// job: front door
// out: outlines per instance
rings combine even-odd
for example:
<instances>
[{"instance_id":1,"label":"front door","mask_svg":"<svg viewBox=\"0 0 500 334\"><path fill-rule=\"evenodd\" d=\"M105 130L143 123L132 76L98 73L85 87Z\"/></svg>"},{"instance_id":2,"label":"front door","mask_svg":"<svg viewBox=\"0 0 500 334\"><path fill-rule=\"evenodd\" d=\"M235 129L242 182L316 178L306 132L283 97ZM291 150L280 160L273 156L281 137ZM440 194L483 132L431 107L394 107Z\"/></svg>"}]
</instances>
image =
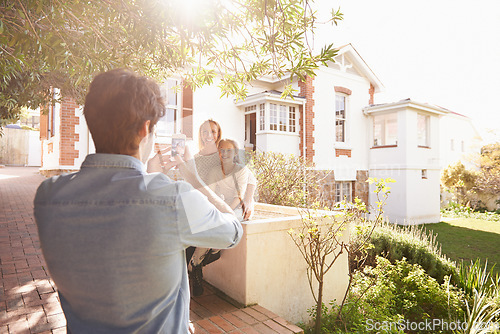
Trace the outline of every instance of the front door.
<instances>
[{"instance_id":1,"label":"front door","mask_svg":"<svg viewBox=\"0 0 500 334\"><path fill-rule=\"evenodd\" d=\"M253 146L252 150L255 151L256 149L256 113L253 113L245 115L245 143L248 144L252 144Z\"/></svg>"}]
</instances>

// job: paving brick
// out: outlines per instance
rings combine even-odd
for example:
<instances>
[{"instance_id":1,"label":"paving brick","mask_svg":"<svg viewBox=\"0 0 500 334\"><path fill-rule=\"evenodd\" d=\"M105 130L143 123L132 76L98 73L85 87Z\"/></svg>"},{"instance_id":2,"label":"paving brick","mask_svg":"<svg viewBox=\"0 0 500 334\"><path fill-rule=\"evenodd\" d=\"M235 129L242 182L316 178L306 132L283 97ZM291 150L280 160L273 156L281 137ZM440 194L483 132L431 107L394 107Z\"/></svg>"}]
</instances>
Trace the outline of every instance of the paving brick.
<instances>
[{"instance_id":1,"label":"paving brick","mask_svg":"<svg viewBox=\"0 0 500 334\"><path fill-rule=\"evenodd\" d=\"M269 318L275 318L279 316L259 305L252 305L251 308L263 314Z\"/></svg>"},{"instance_id":2,"label":"paving brick","mask_svg":"<svg viewBox=\"0 0 500 334\"><path fill-rule=\"evenodd\" d=\"M49 315L47 316L47 320L52 326L52 328L56 328L65 327L66 325L66 319L64 315L65 314L60 313L60 314Z\"/></svg>"},{"instance_id":3,"label":"paving brick","mask_svg":"<svg viewBox=\"0 0 500 334\"><path fill-rule=\"evenodd\" d=\"M25 314L14 314L11 312L1 312L0 315L0 326L2 326L7 325L11 323L20 321L27 320L27 318Z\"/></svg>"},{"instance_id":4,"label":"paving brick","mask_svg":"<svg viewBox=\"0 0 500 334\"><path fill-rule=\"evenodd\" d=\"M196 323L194 324L193 325L194 329L194 333L199 334L204 334L208 333L205 329Z\"/></svg>"},{"instance_id":5,"label":"paving brick","mask_svg":"<svg viewBox=\"0 0 500 334\"><path fill-rule=\"evenodd\" d=\"M236 316L245 322L251 325L258 323L259 321L248 314L240 310L236 311L231 313Z\"/></svg>"},{"instance_id":6,"label":"paving brick","mask_svg":"<svg viewBox=\"0 0 500 334\"><path fill-rule=\"evenodd\" d=\"M211 321L219 327L226 332L230 332L230 331L235 329L235 326L221 317L219 316L214 316L216 317L211 317L210 320Z\"/></svg>"},{"instance_id":7,"label":"paving brick","mask_svg":"<svg viewBox=\"0 0 500 334\"><path fill-rule=\"evenodd\" d=\"M264 321L270 318L267 317L267 316L262 313L259 312L252 308L248 307L247 308L243 308L242 311L246 313L256 319L260 321Z\"/></svg>"},{"instance_id":8,"label":"paving brick","mask_svg":"<svg viewBox=\"0 0 500 334\"><path fill-rule=\"evenodd\" d=\"M213 334L225 333L224 332L224 331L214 324L214 323L207 319L205 319L198 321L197 324L205 329L208 333Z\"/></svg>"},{"instance_id":9,"label":"paving brick","mask_svg":"<svg viewBox=\"0 0 500 334\"><path fill-rule=\"evenodd\" d=\"M204 319L199 316L199 315L194 312L192 311L194 310L190 310L190 316L189 318L191 322L195 322L202 319Z\"/></svg>"},{"instance_id":10,"label":"paving brick","mask_svg":"<svg viewBox=\"0 0 500 334\"><path fill-rule=\"evenodd\" d=\"M293 332L285 327L284 327L278 323L273 320L268 320L264 322L265 325L273 329L276 333L285 334L293 334Z\"/></svg>"},{"instance_id":11,"label":"paving brick","mask_svg":"<svg viewBox=\"0 0 500 334\"><path fill-rule=\"evenodd\" d=\"M37 186L46 178L35 174L36 169L19 168L20 177L15 179L0 179L0 333L41 333L66 334L66 321L59 300L55 284L49 277L41 251L36 225L33 216L33 199ZM196 334L213 333L284 333L300 333L301 329L288 323L273 313L258 305L241 310L218 296L216 290L206 283L203 296L191 298L190 318ZM3 168L0 173L6 173Z\"/></svg>"},{"instance_id":12,"label":"paving brick","mask_svg":"<svg viewBox=\"0 0 500 334\"><path fill-rule=\"evenodd\" d=\"M45 304L43 305L43 309L46 315L49 316L49 315L62 314L63 312L62 307L61 307L59 302L55 303L51 303Z\"/></svg>"},{"instance_id":13,"label":"paving brick","mask_svg":"<svg viewBox=\"0 0 500 334\"><path fill-rule=\"evenodd\" d=\"M190 309L200 317L203 319L208 318L215 315L210 311L201 305L197 302L192 299L191 301L190 308Z\"/></svg>"},{"instance_id":14,"label":"paving brick","mask_svg":"<svg viewBox=\"0 0 500 334\"><path fill-rule=\"evenodd\" d=\"M48 323L47 318L44 312L35 312L33 313L27 314L28 321L30 328L35 326L44 324Z\"/></svg>"},{"instance_id":15,"label":"paving brick","mask_svg":"<svg viewBox=\"0 0 500 334\"><path fill-rule=\"evenodd\" d=\"M294 333L303 333L303 330L299 327L289 323L284 319L280 317L279 317L272 319L276 322L290 330Z\"/></svg>"},{"instance_id":16,"label":"paving brick","mask_svg":"<svg viewBox=\"0 0 500 334\"><path fill-rule=\"evenodd\" d=\"M23 321L19 321L13 322L8 324L9 333L22 334L30 334L30 332L29 325L27 320L21 320Z\"/></svg>"},{"instance_id":17,"label":"paving brick","mask_svg":"<svg viewBox=\"0 0 500 334\"><path fill-rule=\"evenodd\" d=\"M241 328L241 330L243 333L252 334L260 334L257 330L251 327L244 327L246 328Z\"/></svg>"},{"instance_id":18,"label":"paving brick","mask_svg":"<svg viewBox=\"0 0 500 334\"><path fill-rule=\"evenodd\" d=\"M253 328L259 332L261 334L276 334L277 332L273 330L273 329L262 323L260 323L253 326Z\"/></svg>"},{"instance_id":19,"label":"paving brick","mask_svg":"<svg viewBox=\"0 0 500 334\"><path fill-rule=\"evenodd\" d=\"M243 321L239 318L230 313L226 314L223 314L221 317L228 321L235 326L235 327L240 328L248 326L248 324Z\"/></svg>"}]
</instances>

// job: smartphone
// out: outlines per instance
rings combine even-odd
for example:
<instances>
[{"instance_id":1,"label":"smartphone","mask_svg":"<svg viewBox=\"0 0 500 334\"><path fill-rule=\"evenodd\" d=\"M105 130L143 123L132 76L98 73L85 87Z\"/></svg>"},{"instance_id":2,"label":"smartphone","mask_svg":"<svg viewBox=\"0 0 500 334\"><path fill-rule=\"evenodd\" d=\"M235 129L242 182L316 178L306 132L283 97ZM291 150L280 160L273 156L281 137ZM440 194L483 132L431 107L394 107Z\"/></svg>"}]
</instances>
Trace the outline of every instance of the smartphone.
<instances>
[{"instance_id":1,"label":"smartphone","mask_svg":"<svg viewBox=\"0 0 500 334\"><path fill-rule=\"evenodd\" d=\"M184 155L186 138L185 134L173 134L172 137L172 141L171 156L173 157L179 154L182 156Z\"/></svg>"}]
</instances>

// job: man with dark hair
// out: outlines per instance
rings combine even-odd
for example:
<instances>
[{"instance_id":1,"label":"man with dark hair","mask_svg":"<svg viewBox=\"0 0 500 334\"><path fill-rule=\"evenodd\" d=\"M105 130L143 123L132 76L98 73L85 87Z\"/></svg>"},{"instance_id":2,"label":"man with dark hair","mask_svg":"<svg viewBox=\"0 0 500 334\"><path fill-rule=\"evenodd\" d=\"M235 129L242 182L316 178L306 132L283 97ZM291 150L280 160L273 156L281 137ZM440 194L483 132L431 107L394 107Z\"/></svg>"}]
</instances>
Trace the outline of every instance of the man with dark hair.
<instances>
[{"instance_id":1,"label":"man with dark hair","mask_svg":"<svg viewBox=\"0 0 500 334\"><path fill-rule=\"evenodd\" d=\"M36 218L41 246L50 274L57 287L62 307L67 320L68 333L188 333L190 296L184 250L189 246L212 248L229 248L238 243L242 235L242 228L231 209L202 183L196 173L177 154L176 161L168 164L178 166L186 182L174 182L161 173L147 174L144 167L153 147L155 124L164 114L164 106L157 83L126 70L113 70L96 76L89 88L84 107L85 117L96 146L96 153L87 156L79 172L48 179L40 185L34 201Z\"/></svg>"}]
</instances>

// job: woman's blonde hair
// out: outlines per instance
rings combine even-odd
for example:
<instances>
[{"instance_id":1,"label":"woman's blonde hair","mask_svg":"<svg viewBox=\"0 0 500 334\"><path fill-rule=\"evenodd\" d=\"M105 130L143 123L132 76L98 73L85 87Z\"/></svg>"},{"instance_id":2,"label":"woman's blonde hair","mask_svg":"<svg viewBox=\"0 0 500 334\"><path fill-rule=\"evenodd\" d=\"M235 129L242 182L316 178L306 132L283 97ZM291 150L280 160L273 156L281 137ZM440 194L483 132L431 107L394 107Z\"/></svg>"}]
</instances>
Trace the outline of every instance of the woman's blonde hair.
<instances>
[{"instance_id":1,"label":"woman's blonde hair","mask_svg":"<svg viewBox=\"0 0 500 334\"><path fill-rule=\"evenodd\" d=\"M217 133L217 138L215 138L215 143L218 147L218 145L221 139L221 128L219 124L215 121L212 119L208 119L200 125L199 132L199 148L200 150L204 148L204 144L201 131L202 131L202 127L208 122L211 129L211 124L213 124L216 126L218 134Z\"/></svg>"}]
</instances>

